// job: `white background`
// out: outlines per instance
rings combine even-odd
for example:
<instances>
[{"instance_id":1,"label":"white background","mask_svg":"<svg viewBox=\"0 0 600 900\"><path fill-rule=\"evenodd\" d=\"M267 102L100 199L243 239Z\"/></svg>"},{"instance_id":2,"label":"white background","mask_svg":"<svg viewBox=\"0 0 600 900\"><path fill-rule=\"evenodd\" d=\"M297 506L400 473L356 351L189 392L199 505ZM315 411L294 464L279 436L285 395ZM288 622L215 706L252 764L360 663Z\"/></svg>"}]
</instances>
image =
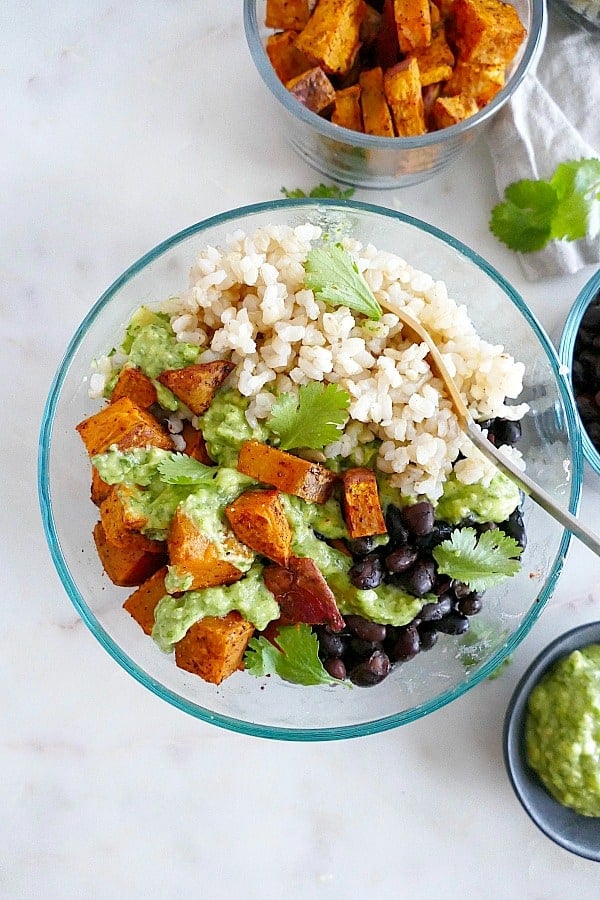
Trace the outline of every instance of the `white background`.
<instances>
[{"instance_id":1,"label":"white background","mask_svg":"<svg viewBox=\"0 0 600 900\"><path fill-rule=\"evenodd\" d=\"M271 101L245 49L240 2L233 0L119 0L64 0L60 3L3 3L0 12L0 253L2 424L0 692L0 897L15 898L253 898L476 898L511 900L591 900L600 896L600 867L557 848L529 821L510 789L501 758L503 715L520 674L547 641L577 623L600 618L599 561L574 541L553 599L502 675L424 720L378 736L337 743L299 745L248 738L205 725L155 698L115 664L78 619L53 569L42 531L36 493L37 436L47 389L73 330L102 291L133 261L169 234L226 208L279 197L281 186L310 188L322 179L297 159L271 119ZM356 197L406 211L451 232L493 263L520 291L551 336L557 338L571 304L593 270L533 284L524 280L517 258L490 235L486 221L498 198L486 141L481 139L452 169L421 186L380 194L357 192ZM600 506L597 476L586 466L581 518L598 529Z\"/></svg>"}]
</instances>

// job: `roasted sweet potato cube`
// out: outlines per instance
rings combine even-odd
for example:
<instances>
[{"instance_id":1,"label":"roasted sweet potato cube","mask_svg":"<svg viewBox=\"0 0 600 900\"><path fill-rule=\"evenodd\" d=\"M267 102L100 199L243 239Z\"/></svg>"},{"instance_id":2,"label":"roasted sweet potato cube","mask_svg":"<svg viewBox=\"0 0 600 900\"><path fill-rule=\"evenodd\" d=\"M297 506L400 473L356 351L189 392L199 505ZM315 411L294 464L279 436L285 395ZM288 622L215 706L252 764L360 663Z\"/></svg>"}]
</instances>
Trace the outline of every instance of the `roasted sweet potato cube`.
<instances>
[{"instance_id":1,"label":"roasted sweet potato cube","mask_svg":"<svg viewBox=\"0 0 600 900\"><path fill-rule=\"evenodd\" d=\"M303 53L296 48L295 44L297 33L289 30L271 35L266 40L266 51L274 70L281 82L285 84L292 79L311 68L312 64Z\"/></svg>"},{"instance_id":2,"label":"roasted sweet potato cube","mask_svg":"<svg viewBox=\"0 0 600 900\"><path fill-rule=\"evenodd\" d=\"M360 101L361 87L357 84L344 89L336 91L336 96L334 109L331 116L332 123L356 131L363 132L362 115Z\"/></svg>"},{"instance_id":3,"label":"roasted sweet potato cube","mask_svg":"<svg viewBox=\"0 0 600 900\"><path fill-rule=\"evenodd\" d=\"M377 482L375 474L370 468L357 467L346 470L342 476L342 501L344 516L351 539L363 537L385 534L387 530L379 498Z\"/></svg>"},{"instance_id":4,"label":"roasted sweet potato cube","mask_svg":"<svg viewBox=\"0 0 600 900\"><path fill-rule=\"evenodd\" d=\"M205 465L214 465L208 453L205 442L201 431L195 428L191 423L186 421L183 426L182 435L185 442L185 448L183 452Z\"/></svg>"},{"instance_id":5,"label":"roasted sweet potato cube","mask_svg":"<svg viewBox=\"0 0 600 900\"><path fill-rule=\"evenodd\" d=\"M452 76L455 59L452 51L446 39L444 27L434 29L430 45L425 48L414 51L407 55L407 59L417 59L421 87L448 80Z\"/></svg>"},{"instance_id":6,"label":"roasted sweet potato cube","mask_svg":"<svg viewBox=\"0 0 600 900\"><path fill-rule=\"evenodd\" d=\"M211 362L193 364L179 369L163 371L159 376L157 380L171 391L198 416L204 413L210 405L218 389L235 367L233 363L223 360L216 360Z\"/></svg>"},{"instance_id":7,"label":"roasted sweet potato cube","mask_svg":"<svg viewBox=\"0 0 600 900\"><path fill-rule=\"evenodd\" d=\"M300 557L291 557L286 568L276 565L267 566L263 571L264 583L277 600L281 611L280 624L294 624L298 623L317 624L325 624L335 631L343 630L345 624L337 606L335 597L320 570L312 559Z\"/></svg>"},{"instance_id":8,"label":"roasted sweet potato cube","mask_svg":"<svg viewBox=\"0 0 600 900\"><path fill-rule=\"evenodd\" d=\"M214 586L230 584L240 579L243 573L239 568L223 558L228 551L250 555L252 551L242 546L232 532L219 547L207 537L200 528L182 509L178 508L171 523L167 545L172 571L180 577L191 576L191 582L187 589L194 590Z\"/></svg>"},{"instance_id":9,"label":"roasted sweet potato cube","mask_svg":"<svg viewBox=\"0 0 600 900\"><path fill-rule=\"evenodd\" d=\"M460 95L449 97L445 97L441 96L436 99L432 107L431 115L435 127L439 129L449 127L462 121L478 111L477 103L471 98L466 98Z\"/></svg>"},{"instance_id":10,"label":"roasted sweet potato cube","mask_svg":"<svg viewBox=\"0 0 600 900\"><path fill-rule=\"evenodd\" d=\"M343 74L351 68L360 46L360 28L366 13L366 5L364 0L320 0L306 25L297 38L296 47L328 74Z\"/></svg>"},{"instance_id":11,"label":"roasted sweet potato cube","mask_svg":"<svg viewBox=\"0 0 600 900\"><path fill-rule=\"evenodd\" d=\"M526 31L519 18L518 14L513 6L500 0L455 0L451 13L454 40L461 60L491 65L508 65L516 54L525 36Z\"/></svg>"},{"instance_id":12,"label":"roasted sweet potato cube","mask_svg":"<svg viewBox=\"0 0 600 900\"><path fill-rule=\"evenodd\" d=\"M265 484L271 485L286 493L294 495L311 502L324 503L330 495L336 480L336 474L320 464L307 461L286 452L255 441L245 441L240 450L237 467L239 471Z\"/></svg>"},{"instance_id":13,"label":"roasted sweet potato cube","mask_svg":"<svg viewBox=\"0 0 600 900\"><path fill-rule=\"evenodd\" d=\"M127 397L122 397L80 423L76 428L85 445L90 456L106 452L113 444L122 450L138 447L153 446L169 450L173 449L173 443L171 438L152 414L136 405Z\"/></svg>"},{"instance_id":14,"label":"roasted sweet potato cube","mask_svg":"<svg viewBox=\"0 0 600 900\"><path fill-rule=\"evenodd\" d=\"M165 578L168 571L167 566L162 566L132 593L123 604L124 609L132 616L146 634L150 635L154 626L154 612L158 603L167 592L165 586Z\"/></svg>"},{"instance_id":15,"label":"roasted sweet potato cube","mask_svg":"<svg viewBox=\"0 0 600 900\"><path fill-rule=\"evenodd\" d=\"M239 613L234 611L223 617L205 617L190 627L184 638L175 644L175 659L177 666L198 676L209 683L218 684L242 667L244 653L255 629L253 625L242 617Z\"/></svg>"},{"instance_id":16,"label":"roasted sweet potato cube","mask_svg":"<svg viewBox=\"0 0 600 900\"><path fill-rule=\"evenodd\" d=\"M505 81L505 69L503 65L496 66L465 62L459 60L456 65L451 75L443 87L443 95L448 96L460 95L474 99L480 109L491 101L504 85Z\"/></svg>"},{"instance_id":17,"label":"roasted sweet potato cube","mask_svg":"<svg viewBox=\"0 0 600 900\"><path fill-rule=\"evenodd\" d=\"M296 31L302 30L310 18L311 6L310 0L266 0L265 21L265 25L270 28L285 30L290 29Z\"/></svg>"},{"instance_id":18,"label":"roasted sweet potato cube","mask_svg":"<svg viewBox=\"0 0 600 900\"><path fill-rule=\"evenodd\" d=\"M110 580L115 584L119 586L129 587L139 585L148 579L156 570L166 564L166 554L151 552L130 546L127 541L117 545L107 541L101 522L98 522L94 528L93 535L96 547L102 566Z\"/></svg>"},{"instance_id":19,"label":"roasted sweet potato cube","mask_svg":"<svg viewBox=\"0 0 600 900\"><path fill-rule=\"evenodd\" d=\"M250 490L243 493L226 508L225 512L234 533L238 539L256 552L282 565L286 566L291 552L292 532L285 513L280 493L276 488L267 490Z\"/></svg>"},{"instance_id":20,"label":"roasted sweet potato cube","mask_svg":"<svg viewBox=\"0 0 600 900\"><path fill-rule=\"evenodd\" d=\"M405 54L419 48L427 47L431 40L431 17L429 0L394 0L394 14L400 51Z\"/></svg>"},{"instance_id":21,"label":"roasted sweet potato cube","mask_svg":"<svg viewBox=\"0 0 600 900\"><path fill-rule=\"evenodd\" d=\"M330 80L320 67L314 67L286 82L286 87L297 100L308 109L319 115L325 115L330 112L335 102L335 90Z\"/></svg>"},{"instance_id":22,"label":"roasted sweet potato cube","mask_svg":"<svg viewBox=\"0 0 600 900\"><path fill-rule=\"evenodd\" d=\"M419 74L419 66L415 58L404 60L392 68L386 71L384 78L384 91L392 116L395 131L398 136L407 136L424 134L426 130L422 89Z\"/></svg>"},{"instance_id":23,"label":"roasted sweet potato cube","mask_svg":"<svg viewBox=\"0 0 600 900\"><path fill-rule=\"evenodd\" d=\"M106 540L110 543L120 546L157 553L164 553L164 542L152 540L139 532L146 523L146 518L138 513L126 502L132 489L124 485L114 485L110 490L107 496L100 506L101 520Z\"/></svg>"},{"instance_id":24,"label":"roasted sweet potato cube","mask_svg":"<svg viewBox=\"0 0 600 900\"><path fill-rule=\"evenodd\" d=\"M94 504L98 506L105 500L108 494L111 489L111 485L107 484L100 476L96 468L92 466L91 490L90 493L91 499Z\"/></svg>"},{"instance_id":25,"label":"roasted sweet potato cube","mask_svg":"<svg viewBox=\"0 0 600 900\"><path fill-rule=\"evenodd\" d=\"M157 402L157 392L155 387L151 380L145 373L138 369L130 366L127 366L121 369L111 396L111 402L115 402L123 397L128 397L134 404L143 409L148 409Z\"/></svg>"},{"instance_id":26,"label":"roasted sweet potato cube","mask_svg":"<svg viewBox=\"0 0 600 900\"><path fill-rule=\"evenodd\" d=\"M360 98L364 133L389 137L394 137L394 129L390 112L384 92L383 71L380 66L375 68L363 71L360 76L359 81L361 92Z\"/></svg>"}]
</instances>

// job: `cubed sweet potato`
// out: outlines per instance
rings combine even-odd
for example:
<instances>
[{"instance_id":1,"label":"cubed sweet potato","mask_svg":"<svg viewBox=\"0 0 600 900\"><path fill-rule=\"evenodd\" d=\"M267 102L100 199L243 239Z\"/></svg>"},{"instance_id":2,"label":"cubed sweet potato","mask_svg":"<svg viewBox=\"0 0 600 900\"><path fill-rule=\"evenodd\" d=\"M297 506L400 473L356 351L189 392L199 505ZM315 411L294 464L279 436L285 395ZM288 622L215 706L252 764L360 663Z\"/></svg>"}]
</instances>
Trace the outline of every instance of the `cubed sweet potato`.
<instances>
[{"instance_id":1,"label":"cubed sweet potato","mask_svg":"<svg viewBox=\"0 0 600 900\"><path fill-rule=\"evenodd\" d=\"M343 74L351 68L360 46L360 28L366 12L365 0L320 0L306 25L300 33L296 42L297 48L328 74Z\"/></svg>"},{"instance_id":2,"label":"cubed sweet potato","mask_svg":"<svg viewBox=\"0 0 600 900\"><path fill-rule=\"evenodd\" d=\"M146 634L150 635L154 626L154 614L157 604L167 592L165 586L165 580L168 570L166 566L162 566L132 593L123 604L124 609L132 616Z\"/></svg>"},{"instance_id":3,"label":"cubed sweet potato","mask_svg":"<svg viewBox=\"0 0 600 900\"><path fill-rule=\"evenodd\" d=\"M432 84L448 80L452 75L455 60L454 55L447 41L444 28L441 26L433 30L431 42L428 47L413 51L406 57L418 61L418 68L421 86L425 87Z\"/></svg>"},{"instance_id":4,"label":"cubed sweet potato","mask_svg":"<svg viewBox=\"0 0 600 900\"><path fill-rule=\"evenodd\" d=\"M484 65L477 63L462 62L460 59L443 87L442 93L446 96L460 95L471 98L476 102L479 108L484 106L491 101L504 85L505 81L505 67L501 65Z\"/></svg>"},{"instance_id":5,"label":"cubed sweet potato","mask_svg":"<svg viewBox=\"0 0 600 900\"><path fill-rule=\"evenodd\" d=\"M243 442L239 455L237 467L239 471L265 484L271 485L282 491L316 503L324 503L330 495L336 480L336 474L320 464L307 461L283 451L252 440Z\"/></svg>"},{"instance_id":6,"label":"cubed sweet potato","mask_svg":"<svg viewBox=\"0 0 600 900\"><path fill-rule=\"evenodd\" d=\"M236 538L256 552L282 565L286 566L291 552L292 538L292 531L285 514L280 492L275 489L245 491L224 510Z\"/></svg>"},{"instance_id":7,"label":"cubed sweet potato","mask_svg":"<svg viewBox=\"0 0 600 900\"><path fill-rule=\"evenodd\" d=\"M93 503L98 506L105 500L108 494L111 489L111 485L107 484L100 476L96 468L92 465L92 472L90 496Z\"/></svg>"},{"instance_id":8,"label":"cubed sweet potato","mask_svg":"<svg viewBox=\"0 0 600 900\"><path fill-rule=\"evenodd\" d=\"M128 397L134 404L143 409L148 409L157 402L157 392L155 387L151 380L145 373L138 369L131 366L126 366L121 369L111 395L111 403L115 402L123 397Z\"/></svg>"},{"instance_id":9,"label":"cubed sweet potato","mask_svg":"<svg viewBox=\"0 0 600 900\"><path fill-rule=\"evenodd\" d=\"M265 26L280 30L285 30L290 29L296 31L300 31L307 23L310 17L311 8L311 4L310 0L266 0L265 21Z\"/></svg>"},{"instance_id":10,"label":"cubed sweet potato","mask_svg":"<svg viewBox=\"0 0 600 900\"><path fill-rule=\"evenodd\" d=\"M335 102L335 89L325 72L319 67L313 67L288 81L285 86L296 99L308 109L319 115L325 115L330 112Z\"/></svg>"},{"instance_id":11,"label":"cubed sweet potato","mask_svg":"<svg viewBox=\"0 0 600 900\"><path fill-rule=\"evenodd\" d=\"M263 574L265 584L277 600L281 611L280 624L325 624L335 631L343 630L345 624L337 606L335 597L320 570L312 559L301 557L290 557L287 567L272 565L265 567Z\"/></svg>"},{"instance_id":12,"label":"cubed sweet potato","mask_svg":"<svg viewBox=\"0 0 600 900\"><path fill-rule=\"evenodd\" d=\"M399 47L402 53L409 53L415 49L427 47L431 40L431 17L429 0L394 0L394 16L396 25Z\"/></svg>"},{"instance_id":13,"label":"cubed sweet potato","mask_svg":"<svg viewBox=\"0 0 600 900\"><path fill-rule=\"evenodd\" d=\"M132 549L140 550L157 553L163 553L165 548L163 542L152 540L139 532L146 523L146 519L126 502L132 489L124 485L114 485L110 490L107 496L100 506L101 520L107 542Z\"/></svg>"},{"instance_id":14,"label":"cubed sweet potato","mask_svg":"<svg viewBox=\"0 0 600 900\"><path fill-rule=\"evenodd\" d=\"M401 137L424 134L426 130L422 89L419 74L419 65L414 58L404 60L385 72L384 78L384 90L394 124L395 133Z\"/></svg>"},{"instance_id":15,"label":"cubed sweet potato","mask_svg":"<svg viewBox=\"0 0 600 900\"><path fill-rule=\"evenodd\" d=\"M152 414L136 405L127 397L122 397L75 426L90 456L106 452L113 444L123 451L137 447L153 446L169 450L173 450L173 443L171 438Z\"/></svg>"},{"instance_id":16,"label":"cubed sweet potato","mask_svg":"<svg viewBox=\"0 0 600 900\"><path fill-rule=\"evenodd\" d=\"M230 584L240 579L243 573L238 567L222 558L228 551L244 554L250 554L250 550L241 545L232 533L218 546L207 537L200 528L182 509L178 507L172 521L167 542L169 557L173 573L180 577L191 576L192 580L187 589L195 590L213 586Z\"/></svg>"},{"instance_id":17,"label":"cubed sweet potato","mask_svg":"<svg viewBox=\"0 0 600 900\"><path fill-rule=\"evenodd\" d=\"M499 0L455 0L451 12L453 34L459 57L463 61L477 62L490 65L508 65L516 54L524 38L526 32L514 7Z\"/></svg>"},{"instance_id":18,"label":"cubed sweet potato","mask_svg":"<svg viewBox=\"0 0 600 900\"><path fill-rule=\"evenodd\" d=\"M201 431L193 427L191 423L186 421L183 426L182 435L185 442L185 447L184 452L204 465L212 465L213 462L208 454L205 442Z\"/></svg>"},{"instance_id":19,"label":"cubed sweet potato","mask_svg":"<svg viewBox=\"0 0 600 900\"><path fill-rule=\"evenodd\" d=\"M456 124L473 115L478 111L478 106L474 99L470 98L466 98L461 95L447 97L441 96L436 99L431 110L431 116L435 127L439 129L449 127Z\"/></svg>"},{"instance_id":20,"label":"cubed sweet potato","mask_svg":"<svg viewBox=\"0 0 600 900\"><path fill-rule=\"evenodd\" d=\"M197 415L204 413L210 405L217 391L231 372L235 367L233 363L223 360L215 360L211 362L193 364L179 369L163 371L158 377L158 381L166 387L191 410Z\"/></svg>"},{"instance_id":21,"label":"cubed sweet potato","mask_svg":"<svg viewBox=\"0 0 600 900\"><path fill-rule=\"evenodd\" d=\"M336 92L335 104L331 119L332 123L342 127L357 131L363 131L362 116L360 101L361 87L357 84Z\"/></svg>"},{"instance_id":22,"label":"cubed sweet potato","mask_svg":"<svg viewBox=\"0 0 600 900\"><path fill-rule=\"evenodd\" d=\"M359 81L361 92L360 99L364 133L389 137L394 137L394 128L389 108L385 97L383 79L383 71L380 66L375 68L363 71L360 76Z\"/></svg>"},{"instance_id":23,"label":"cubed sweet potato","mask_svg":"<svg viewBox=\"0 0 600 900\"><path fill-rule=\"evenodd\" d=\"M379 498L377 482L375 474L371 469L360 467L347 469L342 476L342 500L344 516L351 539L363 537L385 534L387 530Z\"/></svg>"},{"instance_id":24,"label":"cubed sweet potato","mask_svg":"<svg viewBox=\"0 0 600 900\"><path fill-rule=\"evenodd\" d=\"M312 67L312 63L306 57L295 45L297 35L295 31L288 30L271 35L266 40L266 51L275 72L280 80L284 84Z\"/></svg>"},{"instance_id":25,"label":"cubed sweet potato","mask_svg":"<svg viewBox=\"0 0 600 900\"><path fill-rule=\"evenodd\" d=\"M244 652L255 630L253 625L242 617L238 612L232 612L222 618L214 617L206 617L193 625L182 639L175 644L175 659L177 666L198 676L210 683L219 684L243 665Z\"/></svg>"},{"instance_id":26,"label":"cubed sweet potato","mask_svg":"<svg viewBox=\"0 0 600 900\"><path fill-rule=\"evenodd\" d=\"M166 555L130 547L125 541L120 546L107 541L101 522L98 522L94 528L93 535L96 547L102 566L110 580L118 586L130 587L142 584L158 569L166 564Z\"/></svg>"}]
</instances>

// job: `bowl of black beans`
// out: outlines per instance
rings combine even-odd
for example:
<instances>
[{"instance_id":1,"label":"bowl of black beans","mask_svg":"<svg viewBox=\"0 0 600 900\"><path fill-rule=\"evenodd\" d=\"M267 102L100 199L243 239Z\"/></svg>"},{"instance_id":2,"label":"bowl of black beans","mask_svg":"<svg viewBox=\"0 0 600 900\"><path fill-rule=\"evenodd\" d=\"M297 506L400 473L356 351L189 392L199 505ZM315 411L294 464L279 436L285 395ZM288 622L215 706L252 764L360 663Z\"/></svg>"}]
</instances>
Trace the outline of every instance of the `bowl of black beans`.
<instances>
[{"instance_id":1,"label":"bowl of black beans","mask_svg":"<svg viewBox=\"0 0 600 900\"><path fill-rule=\"evenodd\" d=\"M582 448L585 457L595 471L600 475L600 268L584 286L577 298L567 318L560 343L559 354L563 363L568 369L571 378L573 393L582 431Z\"/></svg>"}]
</instances>

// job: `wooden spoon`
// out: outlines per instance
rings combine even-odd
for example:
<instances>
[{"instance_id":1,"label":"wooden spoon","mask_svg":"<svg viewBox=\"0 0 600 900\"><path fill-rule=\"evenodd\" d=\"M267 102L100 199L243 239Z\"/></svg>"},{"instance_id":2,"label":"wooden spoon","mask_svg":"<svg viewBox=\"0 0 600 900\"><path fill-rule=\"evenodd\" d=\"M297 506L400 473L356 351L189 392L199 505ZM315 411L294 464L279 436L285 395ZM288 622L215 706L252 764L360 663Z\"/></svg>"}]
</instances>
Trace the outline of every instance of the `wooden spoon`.
<instances>
[{"instance_id":1,"label":"wooden spoon","mask_svg":"<svg viewBox=\"0 0 600 900\"><path fill-rule=\"evenodd\" d=\"M567 510L556 504L550 494L532 480L486 438L481 429L475 422L461 396L445 364L438 348L428 331L402 307L388 302L385 307L402 321L405 331L418 343L425 343L428 348L428 355L431 368L443 382L462 430L482 453L489 460L540 506L565 528L578 538L592 551L600 556L600 538L579 521Z\"/></svg>"}]
</instances>

